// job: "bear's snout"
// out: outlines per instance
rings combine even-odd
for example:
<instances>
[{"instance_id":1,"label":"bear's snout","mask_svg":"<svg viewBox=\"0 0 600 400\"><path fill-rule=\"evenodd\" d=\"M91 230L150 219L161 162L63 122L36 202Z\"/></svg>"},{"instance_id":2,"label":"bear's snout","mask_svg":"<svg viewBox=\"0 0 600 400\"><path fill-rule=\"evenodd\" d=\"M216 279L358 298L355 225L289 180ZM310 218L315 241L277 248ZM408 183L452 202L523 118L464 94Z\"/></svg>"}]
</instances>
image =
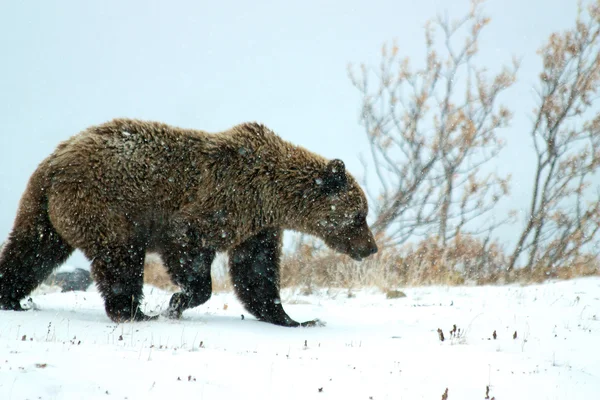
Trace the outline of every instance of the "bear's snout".
<instances>
[{"instance_id":1,"label":"bear's snout","mask_svg":"<svg viewBox=\"0 0 600 400\"><path fill-rule=\"evenodd\" d=\"M374 254L378 252L378 246L374 243L373 243L370 250L370 255Z\"/></svg>"},{"instance_id":2,"label":"bear's snout","mask_svg":"<svg viewBox=\"0 0 600 400\"><path fill-rule=\"evenodd\" d=\"M363 245L356 245L352 246L351 251L349 255L354 259L360 261L365 258L373 254L377 253L378 249L377 244L371 240Z\"/></svg>"}]
</instances>

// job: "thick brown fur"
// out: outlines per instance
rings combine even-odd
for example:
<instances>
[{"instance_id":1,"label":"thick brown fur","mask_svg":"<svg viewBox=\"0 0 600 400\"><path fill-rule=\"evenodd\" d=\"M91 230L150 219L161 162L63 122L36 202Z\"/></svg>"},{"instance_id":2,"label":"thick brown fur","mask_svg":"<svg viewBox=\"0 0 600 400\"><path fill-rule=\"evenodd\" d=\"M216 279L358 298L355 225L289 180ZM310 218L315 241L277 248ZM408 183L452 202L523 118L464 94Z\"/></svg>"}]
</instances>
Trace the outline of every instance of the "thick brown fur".
<instances>
[{"instance_id":1,"label":"thick brown fur","mask_svg":"<svg viewBox=\"0 0 600 400\"><path fill-rule=\"evenodd\" d=\"M169 126L161 123L119 119L88 129L62 143L35 171L23 196L12 232L0 255L0 309L21 309L20 302L78 247L92 262L92 272L104 300L109 317L115 321L148 319L139 309L142 294L144 256L149 250L160 254L172 279L183 290L172 297L168 314L178 318L185 309L205 303L211 295L210 267L216 252L229 251L232 280L238 296L249 311L259 319L284 326L300 325L286 314L279 300L279 265L282 232L285 228L321 237L330 247L360 260L378 250L366 222L367 202L363 192L339 159L331 161L283 140L263 125L246 123L215 134Z\"/></svg>"}]
</instances>

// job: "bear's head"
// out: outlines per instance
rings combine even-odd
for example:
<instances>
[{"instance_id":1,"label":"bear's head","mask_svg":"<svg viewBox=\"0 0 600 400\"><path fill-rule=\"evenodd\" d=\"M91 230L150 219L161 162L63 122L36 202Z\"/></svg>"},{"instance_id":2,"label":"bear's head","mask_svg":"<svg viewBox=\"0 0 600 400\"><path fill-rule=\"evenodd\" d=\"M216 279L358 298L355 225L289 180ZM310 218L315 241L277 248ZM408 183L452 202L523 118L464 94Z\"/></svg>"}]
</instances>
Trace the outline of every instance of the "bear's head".
<instances>
[{"instance_id":1,"label":"bear's head","mask_svg":"<svg viewBox=\"0 0 600 400\"><path fill-rule=\"evenodd\" d=\"M337 158L328 162L324 170L319 172L313 183L317 193L311 200L310 214L307 219L309 225L307 231L319 237L332 249L348 255L356 260L361 260L377 252L378 249L375 240L366 220L368 209L367 199L363 191L351 175L347 173L343 162Z\"/></svg>"}]
</instances>

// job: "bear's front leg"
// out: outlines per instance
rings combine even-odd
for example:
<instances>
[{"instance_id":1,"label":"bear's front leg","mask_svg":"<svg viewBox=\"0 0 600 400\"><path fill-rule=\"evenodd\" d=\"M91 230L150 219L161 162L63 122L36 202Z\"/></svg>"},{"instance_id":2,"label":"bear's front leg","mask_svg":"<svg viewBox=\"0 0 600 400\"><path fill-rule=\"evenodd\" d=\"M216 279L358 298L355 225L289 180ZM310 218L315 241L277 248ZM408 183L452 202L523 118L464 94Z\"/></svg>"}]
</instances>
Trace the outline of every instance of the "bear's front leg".
<instances>
[{"instance_id":1,"label":"bear's front leg","mask_svg":"<svg viewBox=\"0 0 600 400\"><path fill-rule=\"evenodd\" d=\"M166 312L166 316L170 318L180 318L182 314L186 309L193 308L202 304L210 299L212 292L211 266L216 254L214 250L210 249L200 249L188 250L184 247L173 245L166 249L162 253L162 258L166 268L173 282L181 288L182 292L175 293L171 298L168 310Z\"/></svg>"},{"instance_id":2,"label":"bear's front leg","mask_svg":"<svg viewBox=\"0 0 600 400\"><path fill-rule=\"evenodd\" d=\"M106 311L111 320L118 322L153 320L159 316L147 316L140 310L140 304L143 298L143 273L145 253L145 249L133 245L103 249L93 258L92 267L92 272L99 291L104 298Z\"/></svg>"},{"instance_id":3,"label":"bear's front leg","mask_svg":"<svg viewBox=\"0 0 600 400\"><path fill-rule=\"evenodd\" d=\"M300 323L290 318L285 311L281 303L279 291L280 265L282 231L278 229L265 229L233 249L229 253L230 272L235 290L238 297L248 311L260 320L282 326L292 327L303 326L314 326L321 325L320 320L313 320Z\"/></svg>"}]
</instances>

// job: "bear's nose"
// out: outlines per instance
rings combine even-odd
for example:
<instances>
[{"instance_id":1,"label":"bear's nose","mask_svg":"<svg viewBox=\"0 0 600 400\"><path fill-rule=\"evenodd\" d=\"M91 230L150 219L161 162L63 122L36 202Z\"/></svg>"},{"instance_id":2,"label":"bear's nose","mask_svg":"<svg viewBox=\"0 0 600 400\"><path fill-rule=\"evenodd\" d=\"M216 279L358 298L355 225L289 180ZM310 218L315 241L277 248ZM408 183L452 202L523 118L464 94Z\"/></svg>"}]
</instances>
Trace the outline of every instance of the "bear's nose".
<instances>
[{"instance_id":1,"label":"bear's nose","mask_svg":"<svg viewBox=\"0 0 600 400\"><path fill-rule=\"evenodd\" d=\"M373 244L371 248L370 249L370 254L374 254L378 252L378 248L376 244Z\"/></svg>"}]
</instances>

